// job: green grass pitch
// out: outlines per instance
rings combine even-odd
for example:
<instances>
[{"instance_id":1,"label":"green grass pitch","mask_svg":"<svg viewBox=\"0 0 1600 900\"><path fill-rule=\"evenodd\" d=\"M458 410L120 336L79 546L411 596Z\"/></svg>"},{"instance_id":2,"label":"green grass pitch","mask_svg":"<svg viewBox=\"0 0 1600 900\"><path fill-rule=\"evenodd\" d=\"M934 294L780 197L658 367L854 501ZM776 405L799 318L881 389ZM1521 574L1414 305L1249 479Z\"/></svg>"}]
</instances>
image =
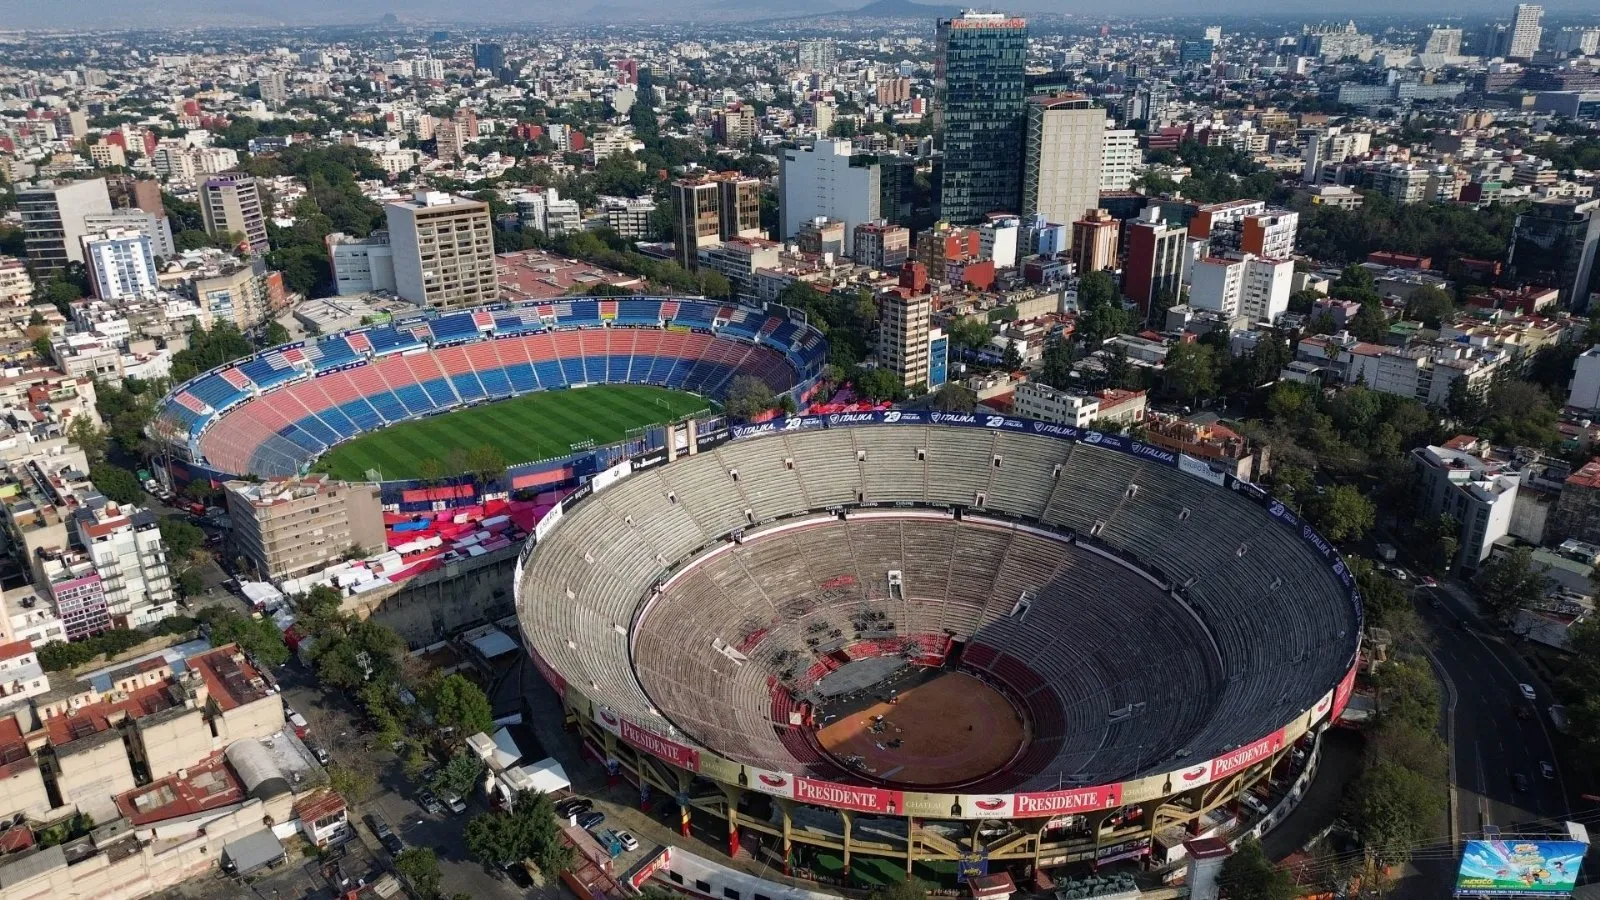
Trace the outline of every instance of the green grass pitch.
<instances>
[{"instance_id":1,"label":"green grass pitch","mask_svg":"<svg viewBox=\"0 0 1600 900\"><path fill-rule=\"evenodd\" d=\"M672 421L713 406L710 400L693 394L643 385L604 385L573 389L539 392L386 427L335 447L316 462L315 469L345 480L365 480L368 469L378 469L386 481L415 478L421 461L430 457L444 463L452 449L468 450L485 445L497 446L509 465L568 455L572 444L591 440L597 446L622 440L629 429Z\"/></svg>"}]
</instances>

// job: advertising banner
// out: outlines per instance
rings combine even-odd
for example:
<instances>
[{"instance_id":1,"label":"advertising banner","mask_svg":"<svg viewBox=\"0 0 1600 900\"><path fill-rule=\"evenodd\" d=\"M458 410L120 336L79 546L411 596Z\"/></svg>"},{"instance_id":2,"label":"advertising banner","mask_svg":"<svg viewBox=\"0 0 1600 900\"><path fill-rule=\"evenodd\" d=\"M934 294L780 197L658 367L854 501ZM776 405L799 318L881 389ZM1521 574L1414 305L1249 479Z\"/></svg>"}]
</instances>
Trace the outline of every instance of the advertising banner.
<instances>
[{"instance_id":1,"label":"advertising banner","mask_svg":"<svg viewBox=\"0 0 1600 900\"><path fill-rule=\"evenodd\" d=\"M1220 487L1224 486L1226 476L1222 473L1214 470L1203 460L1184 454L1179 454L1177 463L1179 470L1194 477Z\"/></svg>"},{"instance_id":2,"label":"advertising banner","mask_svg":"<svg viewBox=\"0 0 1600 900\"><path fill-rule=\"evenodd\" d=\"M623 719L621 723L620 736L627 743L643 751L658 757L676 766L695 772L699 772L699 751L689 746L672 741L653 732L642 729Z\"/></svg>"},{"instance_id":3,"label":"advertising banner","mask_svg":"<svg viewBox=\"0 0 1600 900\"><path fill-rule=\"evenodd\" d=\"M538 652L530 648L529 653L536 668L545 680L557 694L565 694L567 683L557 672L544 661Z\"/></svg>"},{"instance_id":4,"label":"advertising banner","mask_svg":"<svg viewBox=\"0 0 1600 900\"><path fill-rule=\"evenodd\" d=\"M795 794L795 777L785 773L750 767L746 767L747 783L749 788L756 791L780 797L793 798Z\"/></svg>"},{"instance_id":5,"label":"advertising banner","mask_svg":"<svg viewBox=\"0 0 1600 900\"><path fill-rule=\"evenodd\" d=\"M1573 892L1587 845L1578 841L1500 840L1470 840L1466 842L1455 888L1456 896L1532 896L1549 897L1570 896Z\"/></svg>"},{"instance_id":6,"label":"advertising banner","mask_svg":"<svg viewBox=\"0 0 1600 900\"><path fill-rule=\"evenodd\" d=\"M1211 776L1213 780L1222 779L1264 761L1283 746L1283 729L1277 731L1251 744L1238 748L1211 761Z\"/></svg>"},{"instance_id":7,"label":"advertising banner","mask_svg":"<svg viewBox=\"0 0 1600 900\"><path fill-rule=\"evenodd\" d=\"M1336 721L1348 704L1356 679L1359 662L1350 669L1350 670L1335 688L1334 700L1330 716L1330 721Z\"/></svg>"},{"instance_id":8,"label":"advertising banner","mask_svg":"<svg viewBox=\"0 0 1600 900\"><path fill-rule=\"evenodd\" d=\"M793 796L796 800L864 812L897 815L903 811L901 791L844 785L796 776Z\"/></svg>"},{"instance_id":9,"label":"advertising banner","mask_svg":"<svg viewBox=\"0 0 1600 900\"><path fill-rule=\"evenodd\" d=\"M1019 817L1067 815L1113 808L1121 805L1121 788L1120 783L1102 786L1046 792L1021 793L1014 795L1014 814Z\"/></svg>"}]
</instances>

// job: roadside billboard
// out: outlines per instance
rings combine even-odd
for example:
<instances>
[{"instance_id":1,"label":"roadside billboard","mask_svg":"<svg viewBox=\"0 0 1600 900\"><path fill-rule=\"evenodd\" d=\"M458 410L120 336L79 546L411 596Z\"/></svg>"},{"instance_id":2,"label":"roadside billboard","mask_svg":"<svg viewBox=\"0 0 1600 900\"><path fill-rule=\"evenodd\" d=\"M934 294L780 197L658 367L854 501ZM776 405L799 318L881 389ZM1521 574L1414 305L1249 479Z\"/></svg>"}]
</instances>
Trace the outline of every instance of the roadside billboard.
<instances>
[{"instance_id":1,"label":"roadside billboard","mask_svg":"<svg viewBox=\"0 0 1600 900\"><path fill-rule=\"evenodd\" d=\"M1508 839L1467 841L1454 890L1457 896L1524 896L1558 897L1572 895L1587 845L1581 842Z\"/></svg>"}]
</instances>

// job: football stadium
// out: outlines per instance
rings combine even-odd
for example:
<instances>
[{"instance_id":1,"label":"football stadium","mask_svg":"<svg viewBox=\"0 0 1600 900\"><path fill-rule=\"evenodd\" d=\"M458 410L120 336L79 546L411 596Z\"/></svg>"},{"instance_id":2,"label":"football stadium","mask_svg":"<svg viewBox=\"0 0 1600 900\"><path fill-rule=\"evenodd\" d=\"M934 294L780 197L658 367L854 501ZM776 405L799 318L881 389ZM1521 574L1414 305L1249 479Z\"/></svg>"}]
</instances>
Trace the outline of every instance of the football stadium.
<instances>
[{"instance_id":1,"label":"football stadium","mask_svg":"<svg viewBox=\"0 0 1600 900\"><path fill-rule=\"evenodd\" d=\"M341 476L386 480L385 500L397 507L421 457L445 454L462 440L498 445L509 465L501 490L569 481L669 442L667 425L715 405L739 375L757 377L779 394L802 397L821 369L827 351L821 334L801 322L748 307L703 300L634 297L609 300L583 298L497 305L447 312L430 311L269 349L208 371L177 386L163 399L151 433L172 449L176 479L289 476L304 472L329 451L370 433L345 455L332 458ZM598 391L582 401L534 395L610 385L644 385L664 389L659 392ZM503 440L510 428L522 439ZM719 419L699 427L721 427Z\"/></svg>"},{"instance_id":2,"label":"football stadium","mask_svg":"<svg viewBox=\"0 0 1600 900\"><path fill-rule=\"evenodd\" d=\"M1260 833L1288 813L1315 772L1320 736L1346 706L1354 680L1363 615L1352 577L1329 543L1255 486L1213 471L1202 462L1120 436L1001 416L890 410L740 424L668 462L623 463L570 496L539 524L517 563L516 605L526 644L594 759L638 787L642 804L681 829L790 873L883 884L910 873L942 883L998 872L1039 879L1125 860L1172 861L1189 838L1242 828Z\"/></svg>"}]
</instances>

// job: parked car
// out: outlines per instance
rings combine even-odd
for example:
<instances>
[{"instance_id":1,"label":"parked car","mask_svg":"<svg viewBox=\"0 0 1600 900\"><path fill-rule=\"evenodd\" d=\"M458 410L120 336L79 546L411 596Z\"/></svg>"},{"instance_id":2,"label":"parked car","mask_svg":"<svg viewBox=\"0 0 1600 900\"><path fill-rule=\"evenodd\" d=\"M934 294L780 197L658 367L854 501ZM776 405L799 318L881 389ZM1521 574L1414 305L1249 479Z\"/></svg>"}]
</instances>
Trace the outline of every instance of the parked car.
<instances>
[{"instance_id":1,"label":"parked car","mask_svg":"<svg viewBox=\"0 0 1600 900\"><path fill-rule=\"evenodd\" d=\"M1540 765L1540 769L1542 777L1547 780L1554 780L1555 776L1555 770L1552 764L1547 761L1541 761Z\"/></svg>"},{"instance_id":2,"label":"parked car","mask_svg":"<svg viewBox=\"0 0 1600 900\"><path fill-rule=\"evenodd\" d=\"M312 741L306 740L304 744L317 760L319 764L326 766L331 763L331 758L328 752L324 748Z\"/></svg>"},{"instance_id":3,"label":"parked car","mask_svg":"<svg viewBox=\"0 0 1600 900\"><path fill-rule=\"evenodd\" d=\"M366 818L367 823L380 843L384 847L392 854L399 854L404 848L404 844L385 821L374 814L369 813Z\"/></svg>"},{"instance_id":4,"label":"parked car","mask_svg":"<svg viewBox=\"0 0 1600 900\"><path fill-rule=\"evenodd\" d=\"M1530 684L1523 683L1518 686L1522 694L1525 699L1531 702L1536 701L1536 693L1534 688Z\"/></svg>"},{"instance_id":5,"label":"parked car","mask_svg":"<svg viewBox=\"0 0 1600 900\"><path fill-rule=\"evenodd\" d=\"M585 813L578 817L577 824L581 827L590 831L605 821L605 814L597 811L591 811Z\"/></svg>"},{"instance_id":6,"label":"parked car","mask_svg":"<svg viewBox=\"0 0 1600 900\"><path fill-rule=\"evenodd\" d=\"M630 833L626 831L619 830L615 832L616 836L626 851L632 851L638 849L639 843Z\"/></svg>"},{"instance_id":7,"label":"parked car","mask_svg":"<svg viewBox=\"0 0 1600 900\"><path fill-rule=\"evenodd\" d=\"M562 801L556 805L556 811L561 817L566 818L592 810L592 804L589 800L575 796Z\"/></svg>"},{"instance_id":8,"label":"parked car","mask_svg":"<svg viewBox=\"0 0 1600 900\"><path fill-rule=\"evenodd\" d=\"M452 792L448 792L443 795L443 802L450 810L454 814L458 815L464 813L467 808L466 804L461 797Z\"/></svg>"},{"instance_id":9,"label":"parked car","mask_svg":"<svg viewBox=\"0 0 1600 900\"><path fill-rule=\"evenodd\" d=\"M438 797L430 790L423 790L417 794L417 801L422 808L430 814L437 815L443 813L443 807L440 802Z\"/></svg>"}]
</instances>

